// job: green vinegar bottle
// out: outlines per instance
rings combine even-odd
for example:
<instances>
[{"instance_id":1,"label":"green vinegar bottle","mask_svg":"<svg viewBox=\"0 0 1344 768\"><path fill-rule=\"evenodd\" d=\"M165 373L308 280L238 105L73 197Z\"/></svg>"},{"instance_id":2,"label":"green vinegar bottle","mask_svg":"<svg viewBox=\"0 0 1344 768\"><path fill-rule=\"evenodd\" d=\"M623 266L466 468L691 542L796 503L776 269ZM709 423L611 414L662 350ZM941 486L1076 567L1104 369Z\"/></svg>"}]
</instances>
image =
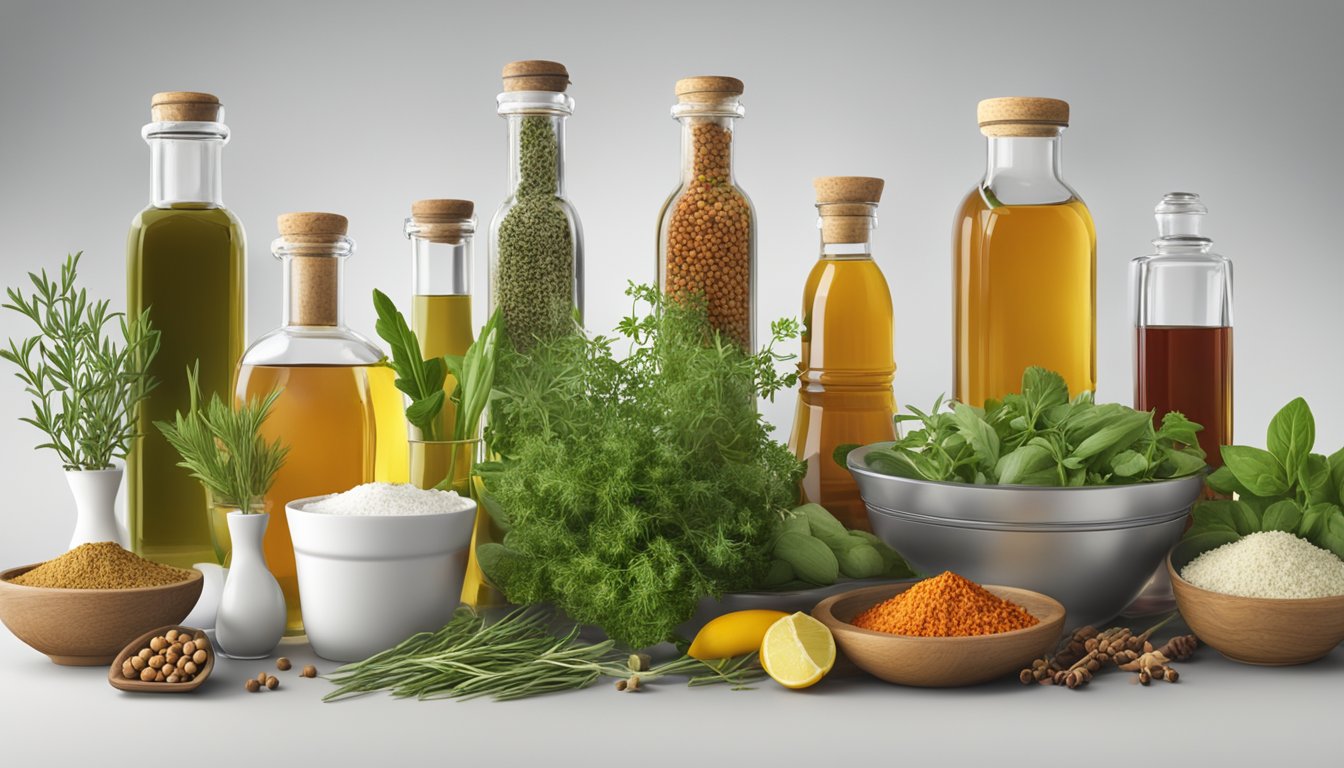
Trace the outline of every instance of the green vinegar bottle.
<instances>
[{"instance_id":1,"label":"green vinegar bottle","mask_svg":"<svg viewBox=\"0 0 1344 768\"><path fill-rule=\"evenodd\" d=\"M151 204L134 218L128 240L128 312L132 317L148 307L153 324L161 333L161 347L149 371L160 382L140 409L136 442L127 459L128 518L133 551L150 559L184 568L198 562L217 562L228 546L213 542L209 520L210 501L201 483L178 465L180 458L153 423L168 420L191 405L185 370L199 361L201 395L230 397L233 372L245 344L245 236L241 223L222 203L221 154L229 136L219 99L206 93L173 92L156 94L151 101L151 122L141 131L151 150Z\"/></svg>"}]
</instances>

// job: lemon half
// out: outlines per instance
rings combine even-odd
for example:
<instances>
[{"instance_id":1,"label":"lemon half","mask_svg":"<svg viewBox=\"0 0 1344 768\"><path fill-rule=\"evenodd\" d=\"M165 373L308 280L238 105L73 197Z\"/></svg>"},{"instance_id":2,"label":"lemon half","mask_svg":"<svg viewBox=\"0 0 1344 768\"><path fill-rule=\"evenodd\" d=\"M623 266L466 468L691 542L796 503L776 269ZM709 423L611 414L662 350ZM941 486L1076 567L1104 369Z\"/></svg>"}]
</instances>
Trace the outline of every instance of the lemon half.
<instances>
[{"instance_id":1,"label":"lemon half","mask_svg":"<svg viewBox=\"0 0 1344 768\"><path fill-rule=\"evenodd\" d=\"M828 628L818 620L802 612L797 612L776 621L766 632L760 648L760 661L766 672L779 684L792 689L806 688L820 681L833 667L836 656L835 641Z\"/></svg>"}]
</instances>

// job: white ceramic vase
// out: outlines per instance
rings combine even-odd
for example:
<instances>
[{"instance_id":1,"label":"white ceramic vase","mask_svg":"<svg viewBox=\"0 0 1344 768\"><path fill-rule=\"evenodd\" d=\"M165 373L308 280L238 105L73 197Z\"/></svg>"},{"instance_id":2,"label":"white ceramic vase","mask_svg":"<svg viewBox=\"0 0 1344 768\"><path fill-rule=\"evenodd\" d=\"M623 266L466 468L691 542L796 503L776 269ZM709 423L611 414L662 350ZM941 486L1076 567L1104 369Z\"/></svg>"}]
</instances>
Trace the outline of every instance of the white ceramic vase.
<instances>
[{"instance_id":1,"label":"white ceramic vase","mask_svg":"<svg viewBox=\"0 0 1344 768\"><path fill-rule=\"evenodd\" d=\"M248 514L233 510L226 516L232 544L232 560L226 576L215 621L216 641L222 653L233 658L254 659L268 657L280 642L286 624L286 605L280 586L267 567L262 548L263 538L269 518L269 514Z\"/></svg>"},{"instance_id":2,"label":"white ceramic vase","mask_svg":"<svg viewBox=\"0 0 1344 768\"><path fill-rule=\"evenodd\" d=\"M69 546L70 550L84 543L115 542L124 546L125 542L116 520L115 507L123 473L121 467L99 470L67 470L65 475L75 501L77 517L73 535Z\"/></svg>"}]
</instances>

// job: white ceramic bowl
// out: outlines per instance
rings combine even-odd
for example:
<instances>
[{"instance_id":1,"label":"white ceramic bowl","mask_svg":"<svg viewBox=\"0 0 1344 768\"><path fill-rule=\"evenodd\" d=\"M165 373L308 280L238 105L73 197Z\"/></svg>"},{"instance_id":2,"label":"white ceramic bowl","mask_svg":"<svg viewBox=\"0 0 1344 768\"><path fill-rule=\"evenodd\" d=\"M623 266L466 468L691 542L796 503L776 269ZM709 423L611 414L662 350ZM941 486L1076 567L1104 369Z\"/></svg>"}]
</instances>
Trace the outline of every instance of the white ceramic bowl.
<instances>
[{"instance_id":1,"label":"white ceramic bowl","mask_svg":"<svg viewBox=\"0 0 1344 768\"><path fill-rule=\"evenodd\" d=\"M322 496L296 500L287 505L287 517L295 555L305 630L315 654L334 661L358 661L395 645L417 632L437 630L449 620L460 599L477 507L473 501L468 508L451 513L407 516L349 516L305 512L305 506L329 497Z\"/></svg>"}]
</instances>

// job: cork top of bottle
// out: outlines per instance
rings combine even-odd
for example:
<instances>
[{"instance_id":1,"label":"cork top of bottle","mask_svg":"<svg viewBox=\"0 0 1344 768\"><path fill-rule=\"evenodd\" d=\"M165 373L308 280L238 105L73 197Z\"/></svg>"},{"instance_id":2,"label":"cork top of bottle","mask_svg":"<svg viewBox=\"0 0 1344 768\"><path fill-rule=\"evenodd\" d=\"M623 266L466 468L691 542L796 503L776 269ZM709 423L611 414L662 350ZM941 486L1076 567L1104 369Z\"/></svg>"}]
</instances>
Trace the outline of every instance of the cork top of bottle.
<instances>
[{"instance_id":1,"label":"cork top of bottle","mask_svg":"<svg viewBox=\"0 0 1344 768\"><path fill-rule=\"evenodd\" d=\"M852 203L868 203L875 204L879 202L884 185L884 179L873 177L849 176L827 176L815 178L813 182L818 205Z\"/></svg>"},{"instance_id":2,"label":"cork top of bottle","mask_svg":"<svg viewBox=\"0 0 1344 768\"><path fill-rule=\"evenodd\" d=\"M744 83L739 79L727 76L693 76L678 80L674 89L675 94L681 103L698 103L717 102L736 99L744 93Z\"/></svg>"},{"instance_id":3,"label":"cork top of bottle","mask_svg":"<svg viewBox=\"0 0 1344 768\"><path fill-rule=\"evenodd\" d=\"M522 60L507 63L502 70L503 87L506 92L519 91L545 91L561 93L565 92L570 82L568 71L562 63L544 60Z\"/></svg>"},{"instance_id":4,"label":"cork top of bottle","mask_svg":"<svg viewBox=\"0 0 1344 768\"><path fill-rule=\"evenodd\" d=\"M472 218L474 211L474 204L471 200L455 199L424 199L413 202L411 208L411 217L407 223L407 234L433 242L456 245L462 242L464 236L474 234L475 223Z\"/></svg>"},{"instance_id":5,"label":"cork top of bottle","mask_svg":"<svg viewBox=\"0 0 1344 768\"><path fill-rule=\"evenodd\" d=\"M281 214L277 217L277 226L281 237L291 242L308 243L335 242L345 238L348 230L348 218L338 214L322 212L293 212Z\"/></svg>"},{"instance_id":6,"label":"cork top of bottle","mask_svg":"<svg viewBox=\"0 0 1344 768\"><path fill-rule=\"evenodd\" d=\"M219 122L222 108L219 98L209 93L183 91L173 91L155 93L151 99L151 120L155 122Z\"/></svg>"},{"instance_id":7,"label":"cork top of bottle","mask_svg":"<svg viewBox=\"0 0 1344 768\"><path fill-rule=\"evenodd\" d=\"M1057 135L1060 128L1069 126L1070 109L1068 103L1059 99L1039 97L999 97L980 101L977 108L977 118L982 133L987 136L1032 137L1048 137Z\"/></svg>"}]
</instances>

